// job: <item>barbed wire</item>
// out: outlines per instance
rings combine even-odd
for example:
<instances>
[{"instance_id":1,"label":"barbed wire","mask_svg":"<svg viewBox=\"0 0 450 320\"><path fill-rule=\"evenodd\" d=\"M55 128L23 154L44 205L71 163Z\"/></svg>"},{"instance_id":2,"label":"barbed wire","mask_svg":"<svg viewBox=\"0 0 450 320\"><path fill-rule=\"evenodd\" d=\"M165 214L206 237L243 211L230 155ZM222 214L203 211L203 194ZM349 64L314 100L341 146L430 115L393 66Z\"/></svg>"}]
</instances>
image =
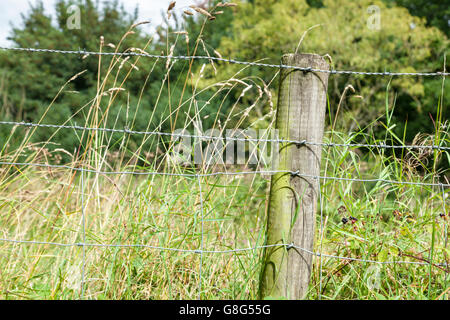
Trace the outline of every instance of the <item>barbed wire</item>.
<instances>
[{"instance_id":1,"label":"barbed wire","mask_svg":"<svg viewBox=\"0 0 450 320\"><path fill-rule=\"evenodd\" d=\"M179 138L189 138L207 140L222 140L231 141L256 142L289 143L299 145L309 145L327 147L340 147L363 148L397 149L428 149L435 150L450 151L450 147L431 145L387 145L386 143L374 144L353 143L348 144L338 143L324 143L312 142L305 140L275 139L253 138L241 138L233 136L226 137L218 136L213 136L195 135L179 133L173 133L154 131L136 131L126 128L122 129L106 128L98 128L73 125L64 125L44 124L24 122L6 121L0 121L0 125L7 125L29 127L64 129L70 129L80 131L93 131L139 135L150 135L165 136ZM241 133L243 132L239 129L234 132Z\"/></svg>"},{"instance_id":2,"label":"barbed wire","mask_svg":"<svg viewBox=\"0 0 450 320\"><path fill-rule=\"evenodd\" d=\"M133 171L104 171L91 169L87 169L79 167L75 167L66 165L56 165L48 164L12 162L0 162L0 165L23 166L38 167L43 168L66 169L79 172L83 172L107 175L159 175L163 176L186 177L194 178L203 177L209 177L225 175L234 176L256 174L267 175L279 173L293 173L290 171L279 171L275 170L259 171L230 172L223 172L201 173L175 173L165 172L149 171L145 172Z\"/></svg>"},{"instance_id":3,"label":"barbed wire","mask_svg":"<svg viewBox=\"0 0 450 320\"><path fill-rule=\"evenodd\" d=\"M308 72L314 72L334 74L349 74L356 75L379 76L428 76L432 77L437 76L449 76L450 73L446 72L391 72L387 71L383 72L368 72L344 70L330 70L318 69L307 67L302 67L280 64L269 64L256 62L242 61L234 59L227 59L219 57L203 56L190 56L180 55L176 56L168 55L161 55L145 53L131 52L100 52L81 50L64 50L40 48L4 47L0 47L0 50L41 53L72 54L84 56L92 55L99 56L132 56L154 58L159 59L190 60L194 59L199 60L209 60L225 62L232 64L236 64L253 66L271 68L276 68L298 70Z\"/></svg>"},{"instance_id":4,"label":"barbed wire","mask_svg":"<svg viewBox=\"0 0 450 320\"><path fill-rule=\"evenodd\" d=\"M432 264L428 262L394 260L390 261L381 261L333 255L314 252L296 245L292 243L288 244L283 244L261 245L252 247L232 249L222 250L210 250L188 249L173 248L140 244L110 244L88 243L63 243L39 241L21 240L0 238L0 242L6 242L18 244L41 245L48 245L64 247L90 247L113 248L132 248L153 249L161 251L166 251L196 254L219 254L238 253L276 247L284 247L288 250L293 248L314 256L344 260L355 261L365 263L388 264L403 264L426 265ZM443 267L447 267L447 263L443 262L435 265Z\"/></svg>"},{"instance_id":5,"label":"barbed wire","mask_svg":"<svg viewBox=\"0 0 450 320\"><path fill-rule=\"evenodd\" d=\"M328 180L358 182L371 182L391 184L441 187L445 199L444 188L450 187L450 184L392 180L379 178L368 179L337 177L303 174L299 171L281 170L269 170L234 172L177 173L173 172L143 171L105 171L67 165L58 165L23 162L6 162L0 162L0 165L37 167L42 168L67 169L72 171L81 172L81 179L82 189L81 193L82 213L81 221L82 225L81 232L82 242L66 243L21 240L0 238L0 242L19 244L40 245L51 245L63 247L79 247L83 249L82 255L81 278L81 298L85 297L86 247L155 249L153 250L200 254L198 294L201 299L204 254L216 254L239 253L275 247L283 247L287 250L294 249L320 258L320 264L322 268L322 258L328 258L349 261L357 261L362 263L428 265L436 266L448 274L448 262L435 264L431 261L414 261L398 260L382 261L325 254L321 252L315 252L298 246L293 243L284 244L261 245L252 247L222 250L204 250L204 205L200 177L256 175L289 174L294 177L315 179L319 184L320 191L320 180ZM156 175L197 178L200 192L201 228L201 240L199 249L187 249L173 248L140 244L110 244L90 243L86 241L86 217L84 199L84 173L91 173L109 175ZM282 64L271 64L208 56L160 55L132 51L122 52L98 52L83 50L66 50L31 48L16 48L0 47L0 50L21 52L63 54L86 56L93 55L97 56L140 57L159 59L188 60L205 60L268 68L300 70L306 72L313 72L333 74L362 75L373 76L411 76L444 77L450 75L446 72L372 72L341 70L329 70L294 66ZM326 147L376 148L385 149L425 149L449 151L450 147L430 145L388 145L387 143L373 144L353 143L349 144L341 143L321 143L304 140L274 139L260 139L251 137L190 135L183 133L172 133L156 131L137 131L128 129L96 128L74 125L59 125L6 121L0 121L0 125L11 125L16 126L93 131L128 134L166 136L182 138L190 138L206 140L214 140L285 143ZM321 229L323 211L321 197ZM233 129L243 135L242 130Z\"/></svg>"},{"instance_id":6,"label":"barbed wire","mask_svg":"<svg viewBox=\"0 0 450 320\"><path fill-rule=\"evenodd\" d=\"M294 176L316 179L327 180L345 181L354 182L382 182L388 184L412 185L421 186L447 187L450 187L450 184L436 183L411 182L409 181L401 181L385 179L367 179L349 178L337 177L321 176L317 176L306 174L302 174L298 171L292 172L291 170L290 174ZM284 171L279 171L282 172Z\"/></svg>"},{"instance_id":7,"label":"barbed wire","mask_svg":"<svg viewBox=\"0 0 450 320\"><path fill-rule=\"evenodd\" d=\"M58 165L22 162L0 162L0 165L23 166L60 169L66 169L79 172L85 172L106 175L140 175L147 176L152 175L171 176L196 178L203 177L226 176L255 175L255 174L264 175L272 175L282 173L305 178L328 180L359 182L382 182L388 184L411 185L421 186L450 187L450 184L438 183L413 182L409 181L402 181L383 179L369 179L347 178L339 177L319 176L299 173L299 171L279 170L246 171L238 172L225 172L223 171L207 173L176 173L152 171L104 171L64 165Z\"/></svg>"}]
</instances>

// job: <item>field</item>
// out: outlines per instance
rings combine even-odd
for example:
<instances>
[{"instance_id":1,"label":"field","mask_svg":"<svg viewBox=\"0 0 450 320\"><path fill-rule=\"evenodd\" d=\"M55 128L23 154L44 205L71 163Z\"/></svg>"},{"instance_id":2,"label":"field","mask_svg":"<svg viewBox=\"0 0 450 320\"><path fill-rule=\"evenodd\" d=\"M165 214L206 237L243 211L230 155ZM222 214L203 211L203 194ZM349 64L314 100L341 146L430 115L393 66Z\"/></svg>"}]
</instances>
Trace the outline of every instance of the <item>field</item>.
<instances>
[{"instance_id":1,"label":"field","mask_svg":"<svg viewBox=\"0 0 450 320\"><path fill-rule=\"evenodd\" d=\"M139 66L140 57L87 58L98 59L99 73L94 96L77 111L85 120L83 127L76 127L71 114L65 123L53 123L53 127L32 126L22 123L10 124L8 138L0 144L0 299L259 299L259 281L264 250L270 176L264 164L175 163L170 159L179 141L160 134L159 128L194 130L207 119L211 125L222 137L225 130L252 127L269 131L274 128L276 102L276 70L271 82L263 83L255 77L239 77L239 73L224 80L219 74L215 83L203 82L203 74L215 71L214 62L207 61L183 79L170 80L171 69L175 63L184 63L190 72L194 60L178 62L170 55L167 61L156 60L155 64L165 65L166 73L160 75L161 97L168 87L181 89L182 95L165 97L170 104L157 104L145 113L138 109L142 102L138 96L137 110L115 102L121 94L127 99L126 81ZM437 98L433 134L417 134L413 142L394 134L392 116L396 106L387 78L385 105L378 106L379 116L364 123L355 122L352 112L340 106L348 90L344 90L341 102L329 101L324 142L345 145L324 147L322 153L319 209L316 213L316 235L312 275L307 299L449 299L450 250L448 244L449 214L449 198L450 156L448 151L430 146L448 147L450 140L450 124L442 116L445 105ZM43 114L39 124L50 123L61 96L74 93L67 88L80 74L70 76ZM62 131L76 136L78 147L73 150L61 148ZM147 133L130 132L143 114L148 117ZM420 148L359 147L347 145L358 143L403 146L414 144ZM123 130L116 122L121 112L126 114L130 129ZM155 110L160 108L169 111L157 119ZM228 96L237 91L241 93L236 101ZM266 113L260 105L272 108ZM38 133L45 128L46 136ZM142 91L148 82L142 81Z\"/></svg>"},{"instance_id":2,"label":"field","mask_svg":"<svg viewBox=\"0 0 450 320\"><path fill-rule=\"evenodd\" d=\"M258 299L258 282L263 249L232 252L208 252L200 254L194 250L222 251L263 246L265 239L265 217L268 199L269 177L256 174L242 175L192 177L149 175L105 175L89 172L81 173L64 168L12 166L2 166L0 195L1 203L1 238L43 242L47 243L15 243L1 240L0 283L3 299L76 299L82 296L89 299L195 299L200 295L202 299ZM327 180L322 183L321 211L317 212L316 252L336 256L383 262L392 261L420 262L425 264L383 264L315 256L308 299L443 299L448 293L448 268L440 263L448 263L448 217L442 215L449 194L439 187ZM335 148L324 154L323 167L329 177L380 177L387 180L434 181L436 173L417 173L410 154L402 158L377 152L362 155L350 148ZM50 163L55 156L36 146L30 154L33 163ZM114 170L156 172L154 167L132 165L122 168L119 160ZM190 173L188 169L169 166L158 170L162 173ZM333 132L335 142L350 142L352 138ZM61 246L48 243L74 244L84 242L95 246ZM342 219L350 216L358 219L344 224ZM158 248L193 250L189 252L162 250ZM79 167L81 163L77 162L71 166ZM91 162L86 158L85 167Z\"/></svg>"}]
</instances>

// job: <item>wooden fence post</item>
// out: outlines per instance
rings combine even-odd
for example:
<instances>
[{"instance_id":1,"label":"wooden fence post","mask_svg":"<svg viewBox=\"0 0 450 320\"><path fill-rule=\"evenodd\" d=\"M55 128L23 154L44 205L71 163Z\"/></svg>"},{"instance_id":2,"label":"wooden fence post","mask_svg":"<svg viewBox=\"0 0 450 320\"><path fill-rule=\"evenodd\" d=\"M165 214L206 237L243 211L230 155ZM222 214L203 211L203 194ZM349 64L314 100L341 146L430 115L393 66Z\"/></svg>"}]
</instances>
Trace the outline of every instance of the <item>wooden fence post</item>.
<instances>
[{"instance_id":1,"label":"wooden fence post","mask_svg":"<svg viewBox=\"0 0 450 320\"><path fill-rule=\"evenodd\" d=\"M271 177L271 183L267 227L267 245L292 244L313 252L315 218L318 196L318 179L304 177L283 173L277 173ZM328 73L296 70L283 68L281 72L276 124L276 128L280 139L315 142L321 143L323 139L324 124L327 101ZM282 246L266 247L260 285L260 295L262 299L269 297L275 298L302 299L307 292L312 266L312 255L300 249ZM321 146L281 143L279 147L278 170L316 176L320 176ZM329 65L321 56L314 54L287 54L282 57L282 64L315 69L329 70Z\"/></svg>"}]
</instances>

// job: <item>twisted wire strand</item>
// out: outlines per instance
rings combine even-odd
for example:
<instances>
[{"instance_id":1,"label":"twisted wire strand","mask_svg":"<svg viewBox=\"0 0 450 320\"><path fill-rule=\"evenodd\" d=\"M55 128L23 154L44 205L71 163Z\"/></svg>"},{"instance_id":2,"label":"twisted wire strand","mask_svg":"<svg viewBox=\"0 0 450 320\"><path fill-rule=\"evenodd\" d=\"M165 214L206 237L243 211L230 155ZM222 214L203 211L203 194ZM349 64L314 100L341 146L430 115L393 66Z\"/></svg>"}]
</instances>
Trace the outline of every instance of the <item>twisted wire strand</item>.
<instances>
[{"instance_id":1,"label":"twisted wire strand","mask_svg":"<svg viewBox=\"0 0 450 320\"><path fill-rule=\"evenodd\" d=\"M188 60L194 59L199 60L205 60L227 62L227 63L270 68L277 68L297 70L308 72L314 72L334 74L349 74L356 75L379 76L427 76L431 77L438 76L448 76L450 73L446 72L376 72L351 71L349 70L328 70L294 66L279 64L271 64L255 62L244 61L233 59L227 59L218 57L202 56L190 56L180 55L176 56L168 55L161 55L145 53L131 52L98 52L82 50L64 50L40 48L4 47L0 47L0 50L11 51L42 53L69 54L85 56L87 55L104 56L130 56L145 57L159 59Z\"/></svg>"},{"instance_id":2,"label":"twisted wire strand","mask_svg":"<svg viewBox=\"0 0 450 320\"><path fill-rule=\"evenodd\" d=\"M107 175L141 175L145 176L156 175L166 176L189 177L194 178L203 177L226 176L234 176L258 174L263 175L272 175L280 173L289 174L300 177L305 178L328 180L359 182L382 182L388 184L411 185L421 186L450 187L450 184L417 182L382 179L369 179L347 178L340 177L318 176L300 173L299 171L279 170L271 170L232 172L223 172L223 171L208 173L175 173L151 171L144 172L138 171L104 171L92 169L87 169L78 167L74 167L66 165L55 165L38 163L16 162L0 162L0 165L19 166L25 166L47 168L66 169L81 172L86 172Z\"/></svg>"},{"instance_id":3,"label":"twisted wire strand","mask_svg":"<svg viewBox=\"0 0 450 320\"><path fill-rule=\"evenodd\" d=\"M292 244L284 244L262 245L244 248L221 250L210 250L188 249L171 248L167 247L155 246L140 244L110 244L88 243L60 243L56 242L34 241L0 238L0 242L19 244L38 245L49 245L63 247L80 247L85 246L89 247L112 248L132 248L151 249L163 251L197 254L221 254L238 253L276 247L284 247L288 250L294 248L314 256L342 260L355 261L364 263L385 264L401 264L424 265L431 265L427 262L394 260L388 261L381 261L348 257L318 253ZM446 267L448 263L444 263L434 264L442 267Z\"/></svg>"},{"instance_id":4,"label":"twisted wire strand","mask_svg":"<svg viewBox=\"0 0 450 320\"><path fill-rule=\"evenodd\" d=\"M63 125L45 124L25 122L7 121L0 121L0 125L5 125L31 127L61 129L70 129L80 131L94 131L114 133L119 133L137 135L148 135L165 136L179 138L188 138L208 140L218 140L252 142L289 143L299 145L309 145L325 147L339 147L362 148L398 149L428 149L435 150L450 151L450 147L431 145L387 145L386 143L374 144L350 143L351 144L335 143L322 143L303 140L276 139L243 138L232 136L229 137L215 136L193 135L180 133L174 133L154 131L137 131L126 128L122 129L108 128L99 128L74 125Z\"/></svg>"}]
</instances>

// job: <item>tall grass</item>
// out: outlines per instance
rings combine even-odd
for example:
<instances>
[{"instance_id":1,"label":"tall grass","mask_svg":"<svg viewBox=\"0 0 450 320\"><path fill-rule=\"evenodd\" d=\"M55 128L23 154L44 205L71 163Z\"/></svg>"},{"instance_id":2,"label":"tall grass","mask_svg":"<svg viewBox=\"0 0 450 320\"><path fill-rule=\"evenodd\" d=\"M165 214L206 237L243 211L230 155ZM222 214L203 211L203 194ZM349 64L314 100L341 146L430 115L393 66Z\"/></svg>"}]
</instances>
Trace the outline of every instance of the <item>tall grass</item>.
<instances>
[{"instance_id":1,"label":"tall grass","mask_svg":"<svg viewBox=\"0 0 450 320\"><path fill-rule=\"evenodd\" d=\"M3 142L0 161L60 164L92 170L84 173L64 168L40 168L29 166L3 165L0 169L0 257L0 299L197 299L257 299L262 253L261 249L223 253L199 253L161 250L160 248L218 251L257 247L265 244L265 223L270 177L257 174L203 177L149 175L99 174L94 171L125 171L171 173L202 173L218 171L235 172L260 168L264 165L174 164L169 157L177 142L157 135L144 135L138 145L128 136L99 131L75 132L80 146L74 151L58 149L57 128L49 139L38 144L31 139L38 128L13 127L7 141ZM448 191L437 187L367 182L322 180L321 209L317 214L316 253L376 261L381 264L325 257L315 257L308 299L448 299L449 288L448 207ZM272 105L271 84L254 77L219 78L215 84L202 85L202 75L211 65L193 68L194 61L189 61L186 78L171 84L171 68L178 60L154 61L166 65L166 74L161 75L161 94L177 85L182 87L182 95L170 98L168 105L153 105L147 130L157 130L169 123L172 130L197 128L205 118L213 118L213 127L223 135L226 129L264 122L266 129L273 129L275 113L261 114L262 105ZM321 174L329 177L448 183L450 154L443 151L424 152L417 150L394 152L388 149L337 148L326 147L323 154ZM126 80L138 71L140 59L115 57L106 70L98 69L97 94L78 111L85 116L86 127L99 128L115 122L118 95L127 95ZM332 117L337 106L330 105L325 142L377 144L373 128L380 125L386 129L383 141L398 145L410 143L394 134L391 119L395 106L388 98L391 93L387 85L385 112L367 126L348 132L336 125L344 112ZM442 116L435 119L435 135L417 134L414 144L449 146L449 124ZM49 244L8 242L4 239L74 244L84 242L97 246L57 246ZM128 116L130 130L146 103L140 99L135 113ZM154 118L158 107L169 111L155 126ZM382 264L388 261L426 262L426 265L406 264ZM225 109L226 102L234 92L240 92L239 98ZM18 148L12 149L7 145L14 140L22 141ZM442 114L445 101L438 101L437 114ZM253 98L247 109L242 109L243 100ZM203 43L199 34L193 55ZM54 112L56 102L49 105L47 112ZM147 81L142 84L142 91L148 87ZM130 106L122 106L124 112L128 112ZM130 50L145 51L146 47Z\"/></svg>"}]
</instances>

